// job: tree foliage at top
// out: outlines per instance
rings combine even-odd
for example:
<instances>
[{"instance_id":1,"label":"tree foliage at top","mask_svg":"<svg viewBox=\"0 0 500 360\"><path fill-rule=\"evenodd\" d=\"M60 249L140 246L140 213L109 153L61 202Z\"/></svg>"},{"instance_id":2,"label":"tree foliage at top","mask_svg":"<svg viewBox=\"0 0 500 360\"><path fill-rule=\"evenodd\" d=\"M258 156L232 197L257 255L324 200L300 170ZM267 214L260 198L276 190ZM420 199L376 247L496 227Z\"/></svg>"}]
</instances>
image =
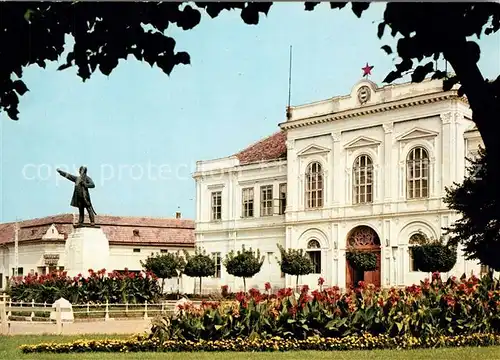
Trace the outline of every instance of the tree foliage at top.
<instances>
[{"instance_id":1,"label":"tree foliage at top","mask_svg":"<svg viewBox=\"0 0 500 360\"><path fill-rule=\"evenodd\" d=\"M186 262L183 273L190 277L196 277L200 279L199 287L200 295L202 291L202 278L212 276L216 273L215 260L203 250L196 247L194 255L189 254L186 250L184 251Z\"/></svg>"},{"instance_id":2,"label":"tree foliage at top","mask_svg":"<svg viewBox=\"0 0 500 360\"><path fill-rule=\"evenodd\" d=\"M260 250L253 251L252 248L247 249L242 245L242 249L235 252L232 250L227 254L223 261L224 266L226 267L226 271L231 275L243 278L244 285L244 289L246 292L246 278L250 278L259 273L263 264L264 260L264 256L261 257Z\"/></svg>"},{"instance_id":3,"label":"tree foliage at top","mask_svg":"<svg viewBox=\"0 0 500 360\"><path fill-rule=\"evenodd\" d=\"M456 245L461 244L468 259L476 260L496 271L500 271L500 244L499 199L492 196L492 189L498 187L498 183L493 182L489 169L486 165L489 161L488 154L485 149L480 148L477 158L469 159L470 163L467 170L467 176L461 184L456 183L451 187L446 189L446 196L444 200L449 208L458 212L462 216L447 229L450 236L450 242Z\"/></svg>"},{"instance_id":4,"label":"tree foliage at top","mask_svg":"<svg viewBox=\"0 0 500 360\"><path fill-rule=\"evenodd\" d=\"M75 1L54 3L38 2L4 2L0 4L2 19L0 23L0 54L4 62L0 72L0 109L5 110L10 118L18 119L18 95L23 95L28 89L21 79L23 68L33 64L45 67L47 61L57 61L64 51L65 35L73 36L75 43L60 70L76 65L79 77L85 81L98 69L107 76L118 66L118 61L132 55L137 59L159 67L168 75L177 64L190 64L190 56L185 52L175 52L175 39L164 33L172 23L184 30L190 30L199 24L203 12L215 19L223 10L239 10L245 24L258 24L261 14L266 16L273 2L246 3L242 2L196 2L187 4L180 2L92 3ZM441 54L453 66L456 76L445 81L446 89L459 81L463 86L463 91L468 97L482 135L487 135L484 123L489 122L482 115L499 108L498 101L500 94L500 78L493 82L485 81L477 66L480 50L478 44L467 40L469 36L495 33L500 28L500 4L496 3L387 3L383 20L378 27L378 38L382 37L387 27L393 37L400 36L395 51L400 61L384 81L391 82L412 71L412 80L419 83L430 73L437 78L447 77L443 71L434 68L434 62ZM370 4L366 2L353 2L350 7L356 16L360 17ZM348 2L330 2L331 9L343 9ZM305 11L313 11L319 2L305 2ZM386 45L381 48L389 54L394 53L390 46ZM415 61L421 62L428 61L415 67Z\"/></svg>"},{"instance_id":5,"label":"tree foliage at top","mask_svg":"<svg viewBox=\"0 0 500 360\"><path fill-rule=\"evenodd\" d=\"M111 2L23 2L19 3L5 2L0 3L0 13L2 17L0 24L0 56L2 60L2 66L0 70L0 110L5 110L11 119L18 120L18 99L29 90L22 80L23 68L35 64L45 69L47 61L58 61L63 52L65 43L65 35L71 35L76 42L59 69L59 71L76 65L78 75L84 82L97 70L108 76L116 67L121 59L127 59L130 54L137 59L159 67L164 73L169 74L176 65L191 63L188 53L175 51L176 41L164 33L170 25L174 25L186 31L199 25L202 10L212 17L216 17L223 9L240 9L242 19L249 24L257 24L260 12L267 14L271 3L220 3L144 2L117 3Z\"/></svg>"},{"instance_id":6,"label":"tree foliage at top","mask_svg":"<svg viewBox=\"0 0 500 360\"><path fill-rule=\"evenodd\" d=\"M313 263L307 253L302 249L285 249L282 245L277 244L280 254L280 259L277 259L279 265L282 272L289 275L296 276L296 286L298 286L299 276L307 275L312 273L314 269Z\"/></svg>"}]
</instances>

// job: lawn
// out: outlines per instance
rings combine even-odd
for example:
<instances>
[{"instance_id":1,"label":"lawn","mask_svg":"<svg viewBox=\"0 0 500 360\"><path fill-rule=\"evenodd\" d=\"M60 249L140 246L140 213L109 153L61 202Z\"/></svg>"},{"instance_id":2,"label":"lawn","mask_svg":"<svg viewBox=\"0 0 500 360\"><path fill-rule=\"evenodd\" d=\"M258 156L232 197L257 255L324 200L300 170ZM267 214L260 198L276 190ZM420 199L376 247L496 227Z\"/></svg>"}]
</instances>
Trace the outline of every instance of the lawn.
<instances>
[{"instance_id":1,"label":"lawn","mask_svg":"<svg viewBox=\"0 0 500 360\"><path fill-rule=\"evenodd\" d=\"M24 355L16 348L21 344L34 344L44 342L67 342L80 338L73 336L14 336L8 337L0 336L0 359L49 360L57 359L64 360L69 359L88 360L93 359L97 360L116 359L136 359L153 360L158 359L207 360L232 360L236 357L257 360L302 360L306 358L310 360L329 360L333 357L331 352L305 351L282 353L202 353L139 353L119 354L115 353L57 354L36 354ZM335 352L335 359L348 360L362 360L366 359L375 360L408 359L412 360L429 359L437 360L462 359L500 359L500 347L487 347L485 348L466 348L430 349L403 351L386 350L364 351ZM102 339L111 337L95 335L91 339ZM123 338L123 336L114 336L111 338Z\"/></svg>"}]
</instances>

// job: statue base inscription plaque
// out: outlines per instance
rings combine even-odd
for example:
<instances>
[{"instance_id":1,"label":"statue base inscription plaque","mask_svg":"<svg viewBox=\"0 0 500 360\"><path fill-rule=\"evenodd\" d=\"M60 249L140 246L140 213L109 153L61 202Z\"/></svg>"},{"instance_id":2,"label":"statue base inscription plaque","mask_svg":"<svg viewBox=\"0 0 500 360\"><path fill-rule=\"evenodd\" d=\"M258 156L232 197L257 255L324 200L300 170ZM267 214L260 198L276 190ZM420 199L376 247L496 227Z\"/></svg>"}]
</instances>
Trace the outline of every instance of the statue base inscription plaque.
<instances>
[{"instance_id":1,"label":"statue base inscription plaque","mask_svg":"<svg viewBox=\"0 0 500 360\"><path fill-rule=\"evenodd\" d=\"M91 269L98 271L104 268L108 270L109 258L109 242L102 229L96 226L91 227L87 226L75 226L73 231L67 238L65 246L65 270L69 276L73 277L81 273L84 277L88 276L88 270Z\"/></svg>"}]
</instances>

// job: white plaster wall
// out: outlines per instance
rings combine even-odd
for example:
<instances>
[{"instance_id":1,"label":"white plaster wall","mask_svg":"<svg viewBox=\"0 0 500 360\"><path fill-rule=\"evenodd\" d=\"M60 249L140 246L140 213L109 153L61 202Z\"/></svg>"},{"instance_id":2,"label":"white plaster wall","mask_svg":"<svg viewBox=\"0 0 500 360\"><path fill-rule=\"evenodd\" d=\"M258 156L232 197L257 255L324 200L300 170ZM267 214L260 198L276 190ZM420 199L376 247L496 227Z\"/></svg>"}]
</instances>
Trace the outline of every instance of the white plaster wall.
<instances>
[{"instance_id":1,"label":"white plaster wall","mask_svg":"<svg viewBox=\"0 0 500 360\"><path fill-rule=\"evenodd\" d=\"M29 244L23 243L19 243L19 262L18 266L23 268L23 275L28 275L31 271L38 272L38 267L45 267L43 255L47 253L54 254L59 254L58 266L64 266L65 260L65 252L64 243L54 243L46 242L44 243ZM133 246L111 245L110 250L109 271L118 270L122 270L126 268L130 270L143 270L139 262L144 260L151 255L157 253L166 248L142 246ZM6 286L5 276L12 276L12 269L14 266L14 245L10 244L1 248L0 253L0 274L3 274L3 288ZM193 287L193 279L183 276L180 282L180 290L189 289L189 293ZM166 280L165 291L177 291L177 279ZM177 251L181 248L175 248L169 247L168 251ZM140 249L140 253L133 253L135 248ZM187 251L191 252L194 250L190 249Z\"/></svg>"},{"instance_id":2,"label":"white plaster wall","mask_svg":"<svg viewBox=\"0 0 500 360\"><path fill-rule=\"evenodd\" d=\"M266 238L251 235L253 230L279 228L282 234L279 238L287 248L305 248L309 238L320 240L322 251L322 272L300 278L300 283L316 287L319 276L324 277L328 285L345 286L345 242L348 233L356 226L368 225L376 231L382 241L381 282L383 286L416 284L429 275L409 271L408 239L414 229L419 226L432 237L441 237L442 229L456 220L456 214L448 210L442 200L445 187L462 180L465 172L465 155L481 143L478 133L465 132L472 126L470 109L463 103L453 99L429 101L442 95L440 81L426 81L421 84L406 84L377 88L375 84L366 81L356 84L349 95L292 108L292 119L282 124L287 131L287 160L279 167L272 163L254 165L235 166L218 172L215 163L210 163L210 171L204 171L201 163L194 177L197 185L196 242L200 245L222 253L238 248L242 242L271 252ZM406 197L406 160L408 152L416 146L423 146L428 152L430 161L429 198L410 201ZM374 192L372 204L352 205L352 168L354 160L361 154L370 155L374 165ZM280 177L273 182L275 187L286 179L287 185L287 207L285 220L282 216L259 218L258 186L274 177ZM312 161L321 162L324 174L324 206L320 209L305 209L304 174L307 167ZM219 222L210 222L210 188L218 184L223 190L223 219ZM255 219L241 219L241 189L248 186L255 186ZM273 279L273 283L293 286L296 280L288 277L282 279L276 265L269 264L255 279L255 284L265 279ZM479 266L460 257L450 275L459 276L463 273L479 273ZM338 114L349 114L370 106L382 106L386 103L392 105L394 110L367 112L363 115L343 118ZM358 105L356 91L365 84L372 89L372 99L366 104ZM210 286L237 285L223 270L222 279L211 279ZM292 127L286 124L301 121L301 126ZM338 116L338 120L328 121L328 115ZM223 161L220 166L227 166L228 161ZM321 122L314 119L322 116Z\"/></svg>"}]
</instances>

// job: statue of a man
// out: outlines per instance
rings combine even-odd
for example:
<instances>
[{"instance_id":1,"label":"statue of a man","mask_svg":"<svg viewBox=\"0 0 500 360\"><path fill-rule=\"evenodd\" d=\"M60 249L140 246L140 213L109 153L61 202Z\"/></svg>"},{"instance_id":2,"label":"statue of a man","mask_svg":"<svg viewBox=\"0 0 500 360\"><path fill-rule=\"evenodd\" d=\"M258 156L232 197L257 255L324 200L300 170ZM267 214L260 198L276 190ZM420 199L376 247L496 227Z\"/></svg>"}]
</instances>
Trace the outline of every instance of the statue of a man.
<instances>
[{"instance_id":1,"label":"statue of a man","mask_svg":"<svg viewBox=\"0 0 500 360\"><path fill-rule=\"evenodd\" d=\"M67 173L59 169L56 170L60 175L66 178L75 183L74 190L72 198L70 205L79 209L79 225L82 225L84 221L84 214L85 208L89 215L90 222L93 227L95 224L95 217L96 213L94 210L90 199L89 188L95 188L95 185L91 178L87 176L87 169L85 166L81 166L79 170L79 176L75 176Z\"/></svg>"}]
</instances>

